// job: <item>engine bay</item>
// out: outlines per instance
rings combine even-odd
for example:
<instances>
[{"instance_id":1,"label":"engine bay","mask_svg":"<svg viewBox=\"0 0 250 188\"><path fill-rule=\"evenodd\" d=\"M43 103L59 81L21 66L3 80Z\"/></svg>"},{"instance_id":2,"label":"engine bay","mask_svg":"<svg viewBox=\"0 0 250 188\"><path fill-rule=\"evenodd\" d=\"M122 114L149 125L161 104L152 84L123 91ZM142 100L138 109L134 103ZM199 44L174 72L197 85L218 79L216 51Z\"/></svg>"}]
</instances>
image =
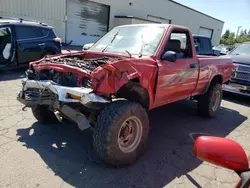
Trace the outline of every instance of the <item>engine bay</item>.
<instances>
[{"instance_id":1,"label":"engine bay","mask_svg":"<svg viewBox=\"0 0 250 188\"><path fill-rule=\"evenodd\" d=\"M61 72L52 68L45 69L37 71L36 71L31 68L27 71L26 72L28 78L34 80L51 80L59 85L63 86L74 87L83 87L90 88L92 87L92 83L90 78L88 77L78 77L75 73L68 71L70 72ZM104 64L106 64L112 62L121 60L121 58L112 58L106 57L90 59L90 58L86 59L84 58L80 55L73 55L69 56L57 57L50 58L46 58L38 64L38 66L42 64L51 63L55 64L66 65L83 69L89 73L93 72L96 68Z\"/></svg>"},{"instance_id":2,"label":"engine bay","mask_svg":"<svg viewBox=\"0 0 250 188\"><path fill-rule=\"evenodd\" d=\"M86 59L79 55L74 55L76 56L68 56L64 57L52 58L45 59L44 63L51 63L64 64L66 65L78 67L86 70L91 72L95 70L98 66L112 62L121 60L121 58L111 58L107 57L90 59Z\"/></svg>"}]
</instances>

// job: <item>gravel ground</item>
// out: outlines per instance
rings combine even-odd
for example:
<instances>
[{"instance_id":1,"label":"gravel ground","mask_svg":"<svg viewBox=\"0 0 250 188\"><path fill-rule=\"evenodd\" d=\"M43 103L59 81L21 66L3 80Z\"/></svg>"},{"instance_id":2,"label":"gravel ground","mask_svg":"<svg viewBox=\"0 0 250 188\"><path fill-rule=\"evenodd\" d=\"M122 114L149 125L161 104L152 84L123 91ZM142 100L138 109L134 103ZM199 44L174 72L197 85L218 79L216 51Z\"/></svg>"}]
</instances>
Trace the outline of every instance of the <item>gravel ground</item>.
<instances>
[{"instance_id":1,"label":"gravel ground","mask_svg":"<svg viewBox=\"0 0 250 188\"><path fill-rule=\"evenodd\" d=\"M11 187L15 188L30 187L49 187L53 188L60 187L115 188L119 187L124 188L141 188L182 187L202 187L206 188L217 187L233 187L238 177L231 171L217 167L200 161L193 156L193 142L189 135L193 133L205 133L217 136L227 137L235 140L241 144L248 153L250 153L250 141L249 143L250 123L247 117L250 117L249 103L249 99L227 94L224 98L222 106L216 119L204 119L197 116L196 103L189 101L183 101L153 110L149 112L151 130L149 139L148 152L136 163L126 168L118 169L111 168L103 165L93 151L90 132L86 131L82 132L74 125L62 124L47 126L38 123L33 117L30 110L22 111L22 106L16 99L16 94L20 90L21 86L20 80L23 76L23 70L0 73L0 187Z\"/></svg>"}]
</instances>

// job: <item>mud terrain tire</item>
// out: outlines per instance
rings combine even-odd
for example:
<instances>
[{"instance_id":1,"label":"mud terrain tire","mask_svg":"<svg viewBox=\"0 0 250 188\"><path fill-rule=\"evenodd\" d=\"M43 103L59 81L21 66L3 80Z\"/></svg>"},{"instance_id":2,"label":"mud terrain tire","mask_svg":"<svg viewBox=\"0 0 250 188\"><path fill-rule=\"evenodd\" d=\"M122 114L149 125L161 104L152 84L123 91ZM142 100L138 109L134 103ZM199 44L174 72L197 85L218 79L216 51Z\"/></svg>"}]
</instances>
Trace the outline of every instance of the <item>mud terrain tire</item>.
<instances>
[{"instance_id":1,"label":"mud terrain tire","mask_svg":"<svg viewBox=\"0 0 250 188\"><path fill-rule=\"evenodd\" d=\"M199 114L204 117L215 117L218 110L220 106L222 98L222 85L219 83L213 82L215 83L211 83L211 85L208 90L204 95L199 96L198 105Z\"/></svg>"},{"instance_id":2,"label":"mud terrain tire","mask_svg":"<svg viewBox=\"0 0 250 188\"><path fill-rule=\"evenodd\" d=\"M53 113L54 112L51 112L48 108L48 106L42 105L36 105L38 106L31 107L32 112L35 118L40 122L44 124L47 124L58 123L57 119Z\"/></svg>"},{"instance_id":3,"label":"mud terrain tire","mask_svg":"<svg viewBox=\"0 0 250 188\"><path fill-rule=\"evenodd\" d=\"M93 144L96 151L99 156L107 162L114 166L119 167L131 164L137 160L144 152L146 148L146 142L148 137L149 129L149 121L147 113L145 109L141 105L137 103L124 100L121 100L114 102L102 110L97 118L97 122L94 129L93 138ZM127 137L129 141L125 141ZM129 146L130 142L132 144Z\"/></svg>"}]
</instances>

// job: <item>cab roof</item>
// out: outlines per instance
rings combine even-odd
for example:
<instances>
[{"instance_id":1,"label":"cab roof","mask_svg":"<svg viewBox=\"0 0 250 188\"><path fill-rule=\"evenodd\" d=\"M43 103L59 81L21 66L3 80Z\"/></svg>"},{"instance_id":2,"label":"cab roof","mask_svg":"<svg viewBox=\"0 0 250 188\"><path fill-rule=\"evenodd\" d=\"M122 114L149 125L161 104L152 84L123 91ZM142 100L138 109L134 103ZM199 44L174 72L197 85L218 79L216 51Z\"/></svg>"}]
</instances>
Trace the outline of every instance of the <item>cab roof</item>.
<instances>
[{"instance_id":1,"label":"cab roof","mask_svg":"<svg viewBox=\"0 0 250 188\"><path fill-rule=\"evenodd\" d=\"M3 26L12 25L18 25L33 26L47 28L53 28L50 26L45 23L40 22L35 20L28 20L21 18L4 17L1 17L0 15L0 25L5 25Z\"/></svg>"},{"instance_id":2,"label":"cab roof","mask_svg":"<svg viewBox=\"0 0 250 188\"><path fill-rule=\"evenodd\" d=\"M156 27L165 27L166 29L170 27L176 27L182 29L188 29L189 31L189 28L184 26L176 25L172 24L168 24L154 23L151 23L147 24L132 24L126 25L116 26L116 28L127 27L132 27L141 26Z\"/></svg>"}]
</instances>

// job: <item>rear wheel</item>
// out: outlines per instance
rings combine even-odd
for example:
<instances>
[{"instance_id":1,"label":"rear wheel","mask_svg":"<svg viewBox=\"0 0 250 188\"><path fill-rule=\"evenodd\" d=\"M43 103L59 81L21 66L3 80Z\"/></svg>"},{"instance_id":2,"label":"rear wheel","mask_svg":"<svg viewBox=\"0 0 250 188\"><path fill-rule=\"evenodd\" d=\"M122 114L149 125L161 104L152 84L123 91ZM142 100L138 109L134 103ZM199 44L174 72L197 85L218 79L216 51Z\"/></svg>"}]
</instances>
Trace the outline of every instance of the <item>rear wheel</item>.
<instances>
[{"instance_id":1,"label":"rear wheel","mask_svg":"<svg viewBox=\"0 0 250 188\"><path fill-rule=\"evenodd\" d=\"M44 124L48 124L57 123L58 121L56 117L52 111L50 111L48 106L42 105L36 105L38 106L31 107L32 112L35 118L40 122Z\"/></svg>"},{"instance_id":2,"label":"rear wheel","mask_svg":"<svg viewBox=\"0 0 250 188\"><path fill-rule=\"evenodd\" d=\"M212 117L216 116L216 112L217 112L220 106L222 98L222 85L219 83L211 83L211 85L209 89L206 94L199 96L198 104L198 108L200 115L204 116L205 117Z\"/></svg>"},{"instance_id":3,"label":"rear wheel","mask_svg":"<svg viewBox=\"0 0 250 188\"><path fill-rule=\"evenodd\" d=\"M125 100L123 101L118 101L111 104L102 111L98 117L93 136L93 144L98 155L107 162L115 166L121 166L130 164L136 161L136 159L140 157L145 149L149 131L149 122L146 110L139 104L131 102Z\"/></svg>"}]
</instances>

